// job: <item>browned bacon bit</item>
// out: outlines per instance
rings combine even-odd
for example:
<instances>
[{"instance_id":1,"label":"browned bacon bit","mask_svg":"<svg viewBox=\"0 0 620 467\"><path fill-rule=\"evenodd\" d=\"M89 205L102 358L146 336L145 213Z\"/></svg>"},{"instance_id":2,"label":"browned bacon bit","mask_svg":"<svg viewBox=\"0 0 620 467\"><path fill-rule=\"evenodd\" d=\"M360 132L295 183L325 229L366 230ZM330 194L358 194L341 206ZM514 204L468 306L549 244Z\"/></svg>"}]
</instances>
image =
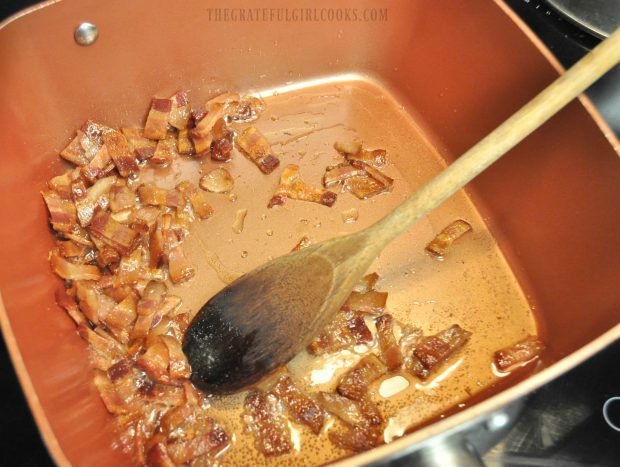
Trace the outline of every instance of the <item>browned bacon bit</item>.
<instances>
[{"instance_id":1,"label":"browned bacon bit","mask_svg":"<svg viewBox=\"0 0 620 467\"><path fill-rule=\"evenodd\" d=\"M367 172L362 168L355 167L348 163L341 163L341 164L327 168L323 178L323 185L326 187L331 187L342 183L351 178L360 176L365 177L367 176Z\"/></svg>"},{"instance_id":2,"label":"browned bacon bit","mask_svg":"<svg viewBox=\"0 0 620 467\"><path fill-rule=\"evenodd\" d=\"M93 353L93 358L95 366L99 369L107 371L111 366L126 357L126 352L122 346L108 334L104 331L98 328L94 332L84 321L78 325L78 333L89 345Z\"/></svg>"},{"instance_id":3,"label":"browned bacon bit","mask_svg":"<svg viewBox=\"0 0 620 467\"><path fill-rule=\"evenodd\" d=\"M289 413L296 422L308 426L315 434L319 434L324 424L324 415L322 410L316 402L301 392L294 384L289 376L282 376L270 391L283 401Z\"/></svg>"},{"instance_id":4,"label":"browned bacon bit","mask_svg":"<svg viewBox=\"0 0 620 467\"><path fill-rule=\"evenodd\" d=\"M368 290L367 292L361 293L353 291L345 303L342 307L343 310L352 311L374 315L379 315L384 311L388 295L388 292L381 292L373 290Z\"/></svg>"},{"instance_id":5,"label":"browned bacon bit","mask_svg":"<svg viewBox=\"0 0 620 467\"><path fill-rule=\"evenodd\" d=\"M59 255L57 250L53 250L50 254L50 261L52 269L57 275L66 280L96 280L100 278L101 274L97 266L82 264L75 264L63 258Z\"/></svg>"},{"instance_id":6,"label":"browned bacon bit","mask_svg":"<svg viewBox=\"0 0 620 467\"><path fill-rule=\"evenodd\" d=\"M168 254L168 266L170 278L174 283L184 282L194 277L195 271L187 259L182 249L181 245L177 245L170 250Z\"/></svg>"},{"instance_id":7,"label":"browned bacon bit","mask_svg":"<svg viewBox=\"0 0 620 467\"><path fill-rule=\"evenodd\" d=\"M175 137L167 137L158 141L153 156L149 160L150 163L158 166L165 167L169 165L172 161L176 159L178 155L177 150L177 143Z\"/></svg>"},{"instance_id":8,"label":"browned bacon bit","mask_svg":"<svg viewBox=\"0 0 620 467\"><path fill-rule=\"evenodd\" d=\"M161 338L162 342L166 345L169 355L169 374L174 379L188 379L191 371L189 364L178 339L168 335L162 335Z\"/></svg>"},{"instance_id":9,"label":"browned bacon bit","mask_svg":"<svg viewBox=\"0 0 620 467\"><path fill-rule=\"evenodd\" d=\"M161 341L159 341L147 348L146 352L141 357L136 360L136 365L144 370L153 381L164 383L170 383L170 378L168 374L168 369L170 360L167 346Z\"/></svg>"},{"instance_id":10,"label":"browned bacon bit","mask_svg":"<svg viewBox=\"0 0 620 467\"><path fill-rule=\"evenodd\" d=\"M226 125L224 118L220 118L214 125L213 130L213 140L211 144L211 159L220 162L225 162L231 160L231 152L233 148L233 133Z\"/></svg>"},{"instance_id":11,"label":"browned bacon bit","mask_svg":"<svg viewBox=\"0 0 620 467\"><path fill-rule=\"evenodd\" d=\"M95 324L99 324L100 317L105 317L116 306L116 302L111 298L102 292L97 283L93 281L74 281L73 288L77 299L79 303L79 308L90 321Z\"/></svg>"},{"instance_id":12,"label":"browned bacon bit","mask_svg":"<svg viewBox=\"0 0 620 467\"><path fill-rule=\"evenodd\" d=\"M410 369L414 375L424 379L436 368L445 362L451 356L466 344L472 334L456 324L432 336L422 338L416 346L414 351L414 355L420 362L421 368L417 365Z\"/></svg>"},{"instance_id":13,"label":"browned bacon bit","mask_svg":"<svg viewBox=\"0 0 620 467\"><path fill-rule=\"evenodd\" d=\"M75 168L74 170L66 172L49 180L47 184L49 189L57 193L61 199L69 200L72 199L72 184L80 178L80 168Z\"/></svg>"},{"instance_id":14,"label":"browned bacon bit","mask_svg":"<svg viewBox=\"0 0 620 467\"><path fill-rule=\"evenodd\" d=\"M213 135L212 130L217 121L225 116L225 107L219 104L211 106L206 114L196 121L195 127L189 131L189 135L194 145L196 154L198 155L211 150L211 144L213 140Z\"/></svg>"},{"instance_id":15,"label":"browned bacon bit","mask_svg":"<svg viewBox=\"0 0 620 467\"><path fill-rule=\"evenodd\" d=\"M399 346L393 333L394 319L390 314L384 314L376 319L375 322L377 329L378 342L382 353L383 360L389 371L396 371L403 365L403 357Z\"/></svg>"},{"instance_id":16,"label":"browned bacon bit","mask_svg":"<svg viewBox=\"0 0 620 467\"><path fill-rule=\"evenodd\" d=\"M136 194L130 188L125 185L116 185L110 188L110 193L109 206L112 212L115 213L126 210L134 208L136 205Z\"/></svg>"},{"instance_id":17,"label":"browned bacon bit","mask_svg":"<svg viewBox=\"0 0 620 467\"><path fill-rule=\"evenodd\" d=\"M85 321L84 316L79 309L74 299L69 295L67 293L66 289L62 288L56 290L55 297L56 303L63 308L75 323L77 325L78 325Z\"/></svg>"},{"instance_id":18,"label":"browned bacon bit","mask_svg":"<svg viewBox=\"0 0 620 467\"><path fill-rule=\"evenodd\" d=\"M368 328L363 317L354 313L348 312L340 312L333 321L326 326L321 333L312 340L307 349L311 354L318 355L335 352L354 345L367 344L372 341L372 333Z\"/></svg>"},{"instance_id":19,"label":"browned bacon bit","mask_svg":"<svg viewBox=\"0 0 620 467\"><path fill-rule=\"evenodd\" d=\"M47 206L50 216L50 223L55 231L63 233L68 233L74 231L77 226L77 214L75 206L73 202L69 200L63 199L56 192L50 191L45 191L41 193Z\"/></svg>"},{"instance_id":20,"label":"browned bacon bit","mask_svg":"<svg viewBox=\"0 0 620 467\"><path fill-rule=\"evenodd\" d=\"M374 289L377 282L380 276L375 272L372 273L368 274L361 279L359 283L354 286L353 291L357 292L362 294Z\"/></svg>"},{"instance_id":21,"label":"browned bacon bit","mask_svg":"<svg viewBox=\"0 0 620 467\"><path fill-rule=\"evenodd\" d=\"M60 154L65 159L79 166L85 165L93 159L99 151L103 143L101 138L104 133L111 129L103 125L90 121L84 123L81 129L76 132L76 137L70 143Z\"/></svg>"},{"instance_id":22,"label":"browned bacon bit","mask_svg":"<svg viewBox=\"0 0 620 467\"><path fill-rule=\"evenodd\" d=\"M158 187L151 183L138 186L138 195L142 204L147 205L165 207L169 207L175 209L179 207L180 201L180 193L175 189L169 190Z\"/></svg>"},{"instance_id":23,"label":"browned bacon bit","mask_svg":"<svg viewBox=\"0 0 620 467\"><path fill-rule=\"evenodd\" d=\"M342 431L330 431L328 435L331 442L338 447L356 452L361 452L372 448L380 444L382 440L382 430L362 427L353 427Z\"/></svg>"},{"instance_id":24,"label":"browned bacon bit","mask_svg":"<svg viewBox=\"0 0 620 467\"><path fill-rule=\"evenodd\" d=\"M82 166L80 170L81 175L90 182L93 182L97 179L105 176L112 172L115 166L109 153L107 146L103 145L92 160L87 164Z\"/></svg>"},{"instance_id":25,"label":"browned bacon bit","mask_svg":"<svg viewBox=\"0 0 620 467\"><path fill-rule=\"evenodd\" d=\"M189 136L189 130L185 129L179 131L177 137L177 150L179 154L186 155L192 155L195 153L194 146Z\"/></svg>"},{"instance_id":26,"label":"browned bacon bit","mask_svg":"<svg viewBox=\"0 0 620 467\"><path fill-rule=\"evenodd\" d=\"M333 205L337 197L336 193L308 185L300 180L299 165L291 164L284 168L280 178L280 183L276 192L269 202L268 207L270 208L274 206L283 204L286 198L315 202L330 207Z\"/></svg>"},{"instance_id":27,"label":"browned bacon bit","mask_svg":"<svg viewBox=\"0 0 620 467\"><path fill-rule=\"evenodd\" d=\"M337 387L338 393L353 400L360 401L365 397L369 385L387 372L387 367L381 362L377 356L373 354L369 354L361 359L359 363L345 374L340 381Z\"/></svg>"},{"instance_id":28,"label":"browned bacon bit","mask_svg":"<svg viewBox=\"0 0 620 467\"><path fill-rule=\"evenodd\" d=\"M264 392L253 390L247 396L244 402L244 420L248 429L253 435L255 439L255 446L260 452L267 456L276 456L288 453L292 450L291 434L286 419L279 408L275 397Z\"/></svg>"},{"instance_id":29,"label":"browned bacon bit","mask_svg":"<svg viewBox=\"0 0 620 467\"><path fill-rule=\"evenodd\" d=\"M236 138L236 143L239 148L252 162L256 164L263 173L268 174L272 172L275 168L279 166L280 161L277 157L273 155L270 145L264 136L254 127L248 127L243 131L241 135Z\"/></svg>"},{"instance_id":30,"label":"browned bacon bit","mask_svg":"<svg viewBox=\"0 0 620 467\"><path fill-rule=\"evenodd\" d=\"M539 356L544 349L544 345L536 336L528 336L528 337L511 346L495 352L494 357L494 362L497 369L503 372L509 371L518 365L522 365L528 363Z\"/></svg>"},{"instance_id":31,"label":"browned bacon bit","mask_svg":"<svg viewBox=\"0 0 620 467\"><path fill-rule=\"evenodd\" d=\"M151 107L148 114L143 134L147 138L155 140L160 140L165 138L167 134L168 124L168 120L172 106L172 101L169 99L152 98Z\"/></svg>"},{"instance_id":32,"label":"browned bacon bit","mask_svg":"<svg viewBox=\"0 0 620 467\"><path fill-rule=\"evenodd\" d=\"M187 128L190 115L190 107L188 97L186 91L179 91L171 97L172 106L169 114L168 121L172 126L178 130L182 130Z\"/></svg>"},{"instance_id":33,"label":"browned bacon bit","mask_svg":"<svg viewBox=\"0 0 620 467\"><path fill-rule=\"evenodd\" d=\"M345 182L345 188L360 199L367 199L374 196L391 190L393 185L393 179L392 179L370 165L360 161L352 161L351 165L357 168L363 169L367 172L367 176L352 177Z\"/></svg>"},{"instance_id":34,"label":"browned bacon bit","mask_svg":"<svg viewBox=\"0 0 620 467\"><path fill-rule=\"evenodd\" d=\"M194 213L201 219L207 219L213 214L214 210L208 202L205 194L194 185L188 181L184 181L177 185L177 189L190 203Z\"/></svg>"},{"instance_id":35,"label":"browned bacon bit","mask_svg":"<svg viewBox=\"0 0 620 467\"><path fill-rule=\"evenodd\" d=\"M263 103L261 99L253 96L247 96L240 100L233 113L229 115L230 120L237 122L247 122L256 120L263 109Z\"/></svg>"},{"instance_id":36,"label":"browned bacon bit","mask_svg":"<svg viewBox=\"0 0 620 467\"><path fill-rule=\"evenodd\" d=\"M129 294L121 301L108 313L104 316L101 320L111 332L121 343L126 344L129 340L129 331L130 327L135 321L137 317L136 304L136 299L133 294Z\"/></svg>"},{"instance_id":37,"label":"browned bacon bit","mask_svg":"<svg viewBox=\"0 0 620 467\"><path fill-rule=\"evenodd\" d=\"M439 259L443 259L452 243L466 233L472 230L472 226L467 222L459 218L458 220L454 221L446 227L424 248L435 257Z\"/></svg>"},{"instance_id":38,"label":"browned bacon bit","mask_svg":"<svg viewBox=\"0 0 620 467\"><path fill-rule=\"evenodd\" d=\"M81 264L94 262L95 258L94 250L88 246L78 244L70 240L58 240L56 243L58 254L64 258L69 258L73 261Z\"/></svg>"},{"instance_id":39,"label":"browned bacon bit","mask_svg":"<svg viewBox=\"0 0 620 467\"><path fill-rule=\"evenodd\" d=\"M109 194L111 187L116 183L116 177L110 176L98 180L86 191L86 195L80 198L75 200L75 205L79 222L82 227L85 227L89 225L97 209L106 209L109 204Z\"/></svg>"},{"instance_id":40,"label":"browned bacon bit","mask_svg":"<svg viewBox=\"0 0 620 467\"><path fill-rule=\"evenodd\" d=\"M107 245L115 249L123 255L128 255L133 249L138 238L137 232L128 226L115 221L109 214L103 211L99 211L92 220L88 229L91 235L101 240Z\"/></svg>"},{"instance_id":41,"label":"browned bacon bit","mask_svg":"<svg viewBox=\"0 0 620 467\"><path fill-rule=\"evenodd\" d=\"M370 150L364 149L360 142L355 142L347 143L337 142L334 146L336 150L342 154L350 162L355 161L359 161L376 166L383 166L387 161L387 155L386 151L382 149Z\"/></svg>"},{"instance_id":42,"label":"browned bacon bit","mask_svg":"<svg viewBox=\"0 0 620 467\"><path fill-rule=\"evenodd\" d=\"M291 251L297 251L307 247L314 243L309 237L304 235L296 245Z\"/></svg>"},{"instance_id":43,"label":"browned bacon bit","mask_svg":"<svg viewBox=\"0 0 620 467\"><path fill-rule=\"evenodd\" d=\"M356 402L346 397L337 394L326 392L321 392L319 395L319 400L324 408L333 415L335 415L346 423L352 426L362 426L365 422L365 418Z\"/></svg>"},{"instance_id":44,"label":"browned bacon bit","mask_svg":"<svg viewBox=\"0 0 620 467\"><path fill-rule=\"evenodd\" d=\"M137 162L124 135L120 132L115 130L111 130L103 134L102 138L105 146L120 175L125 178L129 177L133 177L137 174L138 168Z\"/></svg>"},{"instance_id":45,"label":"browned bacon bit","mask_svg":"<svg viewBox=\"0 0 620 467\"><path fill-rule=\"evenodd\" d=\"M229 443L229 438L223 429L211 418L207 416L205 411L200 406L185 404L168 411L162 418L160 424L160 430L167 438L165 445L168 456L177 465L185 465L201 457L209 454L214 455L223 450Z\"/></svg>"},{"instance_id":46,"label":"browned bacon bit","mask_svg":"<svg viewBox=\"0 0 620 467\"><path fill-rule=\"evenodd\" d=\"M151 158L154 154L157 143L144 137L142 129L134 128L121 128L121 131L127 140L131 153L135 155L139 161L145 161Z\"/></svg>"}]
</instances>

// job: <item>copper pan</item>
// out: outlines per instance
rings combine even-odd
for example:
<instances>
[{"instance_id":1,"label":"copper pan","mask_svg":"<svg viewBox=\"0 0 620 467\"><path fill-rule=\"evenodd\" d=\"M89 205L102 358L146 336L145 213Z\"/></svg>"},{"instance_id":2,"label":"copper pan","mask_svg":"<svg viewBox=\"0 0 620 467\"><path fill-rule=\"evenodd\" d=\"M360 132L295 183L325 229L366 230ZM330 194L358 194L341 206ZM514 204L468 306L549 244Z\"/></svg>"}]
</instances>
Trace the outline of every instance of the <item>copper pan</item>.
<instances>
[{"instance_id":1,"label":"copper pan","mask_svg":"<svg viewBox=\"0 0 620 467\"><path fill-rule=\"evenodd\" d=\"M45 2L0 24L0 151L1 155L0 210L2 214L0 252L1 325L11 356L42 436L54 460L61 465L126 465L129 459L112 448L115 429L94 388L84 346L71 323L51 300L58 282L49 269L47 255L51 242L46 225L47 212L38 194L46 180L61 169L57 153L86 118L121 124L141 124L150 96L168 95L180 88L191 90L197 101L222 90L264 90L316 79L377 83L409 114L445 163L462 153L557 77L562 67L502 2L349 0L338 2L337 8L387 8L387 21L217 21L210 7L252 7L248 0L227 2L144 0L65 0ZM585 97L571 104L470 185L467 191L523 286L530 304L540 312L548 348L536 372L523 381L514 381L465 410L386 445L350 459L354 463L370 463L413 450L432 437L468 425L481 416L502 407L565 372L620 337L620 254L620 164L617 141ZM89 48L75 44L72 32L83 20L97 24L101 36ZM311 3L314 9L335 8L334 2L319 0ZM415 174L415 164L403 159L402 174ZM289 0L271 0L269 8L292 7ZM338 233L324 230L324 237Z\"/></svg>"}]
</instances>

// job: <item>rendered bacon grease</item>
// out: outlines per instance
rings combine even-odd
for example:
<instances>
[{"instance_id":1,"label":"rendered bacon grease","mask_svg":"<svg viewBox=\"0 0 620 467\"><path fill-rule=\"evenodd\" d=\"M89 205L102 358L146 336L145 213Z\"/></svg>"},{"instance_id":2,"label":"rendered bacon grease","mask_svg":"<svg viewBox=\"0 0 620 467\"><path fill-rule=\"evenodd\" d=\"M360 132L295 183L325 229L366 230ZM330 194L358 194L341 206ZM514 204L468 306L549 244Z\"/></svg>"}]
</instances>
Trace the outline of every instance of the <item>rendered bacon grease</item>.
<instances>
[{"instance_id":1,"label":"rendered bacon grease","mask_svg":"<svg viewBox=\"0 0 620 467\"><path fill-rule=\"evenodd\" d=\"M222 166L235 158L247 159L276 190L272 196L265 190L265 205L272 209L295 209L295 202L314 202L329 210L340 198L352 195L362 201L392 191L394 180L382 172L389 159L386 150L365 148L361 142L337 142L334 147L341 162L325 168L321 187L302 180L303 166L291 163L280 169L280 156L257 126L241 125L257 120L264 108L261 100L228 92L196 107L182 90L169 98L152 98L144 128L117 128L87 120L60 155L73 166L50 180L42 193L56 241L49 257L51 268L65 283L57 290L55 299L76 324L78 335L88 343L95 385L107 410L116 418L121 446L138 465L160 466L225 464L241 437L252 437L254 449L267 459L294 453L311 436L344 451L359 452L382 443L390 414L378 403L374 384L405 376L423 382L442 371L469 343L471 333L456 323L427 336L412 322L401 322L389 312L389 296L379 285L379 275L373 272L359 282L332 322L307 346L308 358L319 360L354 350L361 356L333 381L331 389L311 390L285 368L239 397L226 396L242 419L234 421L214 409L211 397L200 393L190 383L191 370L180 345L192 315L173 292L179 283L193 286L195 267L185 254L184 245L196 223L207 222L219 210L215 200L228 198L207 193L230 193L235 185L231 169ZM221 165L202 177L199 186L179 178L172 189L159 184L157 175L149 179L143 172L170 169L183 159L207 160ZM541 341L531 336L488 357L499 371L505 372L534 360L544 350ZM448 226L426 247L429 252L443 259L453 241L472 228L466 221L458 220ZM248 209L238 209L232 230L241 235ZM304 235L293 250L308 247L314 240ZM343 221L356 221L359 208L351 208Z\"/></svg>"}]
</instances>

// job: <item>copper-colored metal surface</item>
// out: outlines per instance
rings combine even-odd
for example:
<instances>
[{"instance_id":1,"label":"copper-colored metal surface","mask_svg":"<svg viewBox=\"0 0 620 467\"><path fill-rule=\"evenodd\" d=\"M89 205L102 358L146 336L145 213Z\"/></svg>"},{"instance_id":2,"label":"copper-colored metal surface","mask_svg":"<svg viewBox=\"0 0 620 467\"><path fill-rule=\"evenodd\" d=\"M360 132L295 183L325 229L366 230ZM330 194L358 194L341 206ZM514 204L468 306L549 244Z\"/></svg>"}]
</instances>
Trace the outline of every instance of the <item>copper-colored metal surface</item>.
<instances>
[{"instance_id":1,"label":"copper-colored metal surface","mask_svg":"<svg viewBox=\"0 0 620 467\"><path fill-rule=\"evenodd\" d=\"M3 333L42 435L56 461L61 464L92 465L127 464L128 458L112 447L115 427L94 389L86 351L70 320L53 304L53 292L59 283L48 267L47 256L51 241L46 225L47 213L38 193L47 179L62 169L57 154L87 117L117 125L141 123L151 95L169 95L180 88L189 89L197 102L217 92L231 89L247 91L281 87L317 78L354 74L390 93L419 126L430 147L448 162L489 132L557 76L555 68L498 3L455 1L339 1L338 8L387 8L386 22L292 22L280 21L228 22L209 19L211 2L188 0L180 7L176 1L63 0L0 26L0 159L2 166L0 185L1 241L0 289L5 309L0 312ZM620 158L584 106L575 101L470 185L467 191L508 260L532 306L540 313L548 348L542 363L548 367L520 384L442 422L359 457L360 462L402 448L499 405L564 371L620 335L619 319L620 293L616 283L620 271L619 240ZM75 27L85 20L98 25L99 39L90 47L80 47L72 40ZM398 159L398 168L408 182L420 176L419 168L403 154ZM343 123L355 120L350 106L343 106ZM291 7L287 0L271 0L270 8ZM335 8L332 1L315 1L313 8ZM250 7L247 1L227 2L227 8ZM347 83L353 75L338 80Z\"/></svg>"}]
</instances>

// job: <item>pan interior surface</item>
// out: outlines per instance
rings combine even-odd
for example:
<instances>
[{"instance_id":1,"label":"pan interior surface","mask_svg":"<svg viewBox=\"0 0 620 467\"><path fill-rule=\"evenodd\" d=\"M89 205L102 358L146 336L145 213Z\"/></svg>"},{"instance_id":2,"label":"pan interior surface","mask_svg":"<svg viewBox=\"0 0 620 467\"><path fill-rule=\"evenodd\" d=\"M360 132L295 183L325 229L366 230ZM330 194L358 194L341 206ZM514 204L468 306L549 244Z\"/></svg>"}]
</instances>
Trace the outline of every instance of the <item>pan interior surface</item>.
<instances>
[{"instance_id":1,"label":"pan interior surface","mask_svg":"<svg viewBox=\"0 0 620 467\"><path fill-rule=\"evenodd\" d=\"M265 111L254 124L266 137L284 166L298 163L304 181L318 187L326 168L342 162L342 156L332 147L336 141L362 141L368 149L387 149L388 164L381 169L395 180L393 192L362 201L342 191L335 205L330 208L312 203L290 200L283 207L268 209L266 204L278 185L277 172L267 178L236 150L227 168L235 178L234 203L226 195L209 194L216 213L212 218L195 226L184 250L196 269L196 277L189 283L172 289L194 313L232 277L245 273L272 258L289 252L304 235L315 242L356 231L377 221L445 166L442 158L409 113L379 84L361 76L345 75L297 83L259 93L265 102ZM415 427L455 409L467 407L470 396L492 393L493 386L504 377L516 382L536 369L536 363L512 375L496 373L492 366L493 353L530 335L540 334L539 323L504 256L467 193L462 190L390 245L371 268L382 277L377 289L389 292L387 310L400 322L420 327L426 336L456 324L473 333L471 339L459 353L424 382L403 371L382 378L371 385L371 393L387 421L384 438L387 443ZM348 454L334 447L325 435L318 437L301 427L294 429L296 452L275 458L266 458L255 451L252 434L244 433L243 403L247 390L230 396L211 396L209 413L217 420L224 420L227 433L235 433L235 440L223 459L225 463L271 465L290 462L299 465L317 465ZM377 344L373 344L318 357L303 352L288 364L288 370L301 389L310 393L334 390L339 378ZM423 248L439 231L456 219L466 219L474 230L457 242L442 262L430 256ZM162 176L171 188L182 178L197 182L200 176L222 165L207 159L177 161L171 169L150 173L162 185ZM238 209L248 209L242 233L234 233L232 227ZM359 216L355 223L343 223L342 212L355 208ZM214 268L211 259L217 255L219 267ZM374 332L373 318L368 317L367 323Z\"/></svg>"}]
</instances>

